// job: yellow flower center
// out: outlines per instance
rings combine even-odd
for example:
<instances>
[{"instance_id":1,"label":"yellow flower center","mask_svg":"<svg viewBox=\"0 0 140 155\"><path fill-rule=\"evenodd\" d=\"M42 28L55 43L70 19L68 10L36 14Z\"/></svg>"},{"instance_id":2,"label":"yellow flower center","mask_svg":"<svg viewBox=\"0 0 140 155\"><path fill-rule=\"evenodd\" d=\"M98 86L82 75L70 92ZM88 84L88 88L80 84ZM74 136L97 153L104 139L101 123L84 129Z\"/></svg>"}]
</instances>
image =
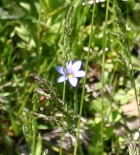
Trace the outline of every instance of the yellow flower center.
<instances>
[{"instance_id":1,"label":"yellow flower center","mask_svg":"<svg viewBox=\"0 0 140 155\"><path fill-rule=\"evenodd\" d=\"M73 78L73 74L71 73L69 73L68 76L68 78Z\"/></svg>"}]
</instances>

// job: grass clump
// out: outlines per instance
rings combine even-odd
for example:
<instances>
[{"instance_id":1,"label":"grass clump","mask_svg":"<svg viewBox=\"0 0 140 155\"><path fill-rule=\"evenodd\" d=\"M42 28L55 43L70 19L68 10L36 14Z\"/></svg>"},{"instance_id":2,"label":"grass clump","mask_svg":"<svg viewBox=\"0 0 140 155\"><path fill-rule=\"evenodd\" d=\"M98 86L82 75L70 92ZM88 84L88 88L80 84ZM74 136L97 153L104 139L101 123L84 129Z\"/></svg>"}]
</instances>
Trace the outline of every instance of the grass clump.
<instances>
[{"instance_id":1,"label":"grass clump","mask_svg":"<svg viewBox=\"0 0 140 155\"><path fill-rule=\"evenodd\" d=\"M46 0L34 1L14 0L12 1L2 1L0 4L0 51L0 117L1 121L0 128L0 154L6 155L17 154L47 155L68 154L88 155L109 154L117 155L126 154L135 155L139 154L139 129L140 125L139 120L139 106L140 56L139 51L140 47L139 20L139 7L140 3L137 1L108 1L80 1ZM58 76L57 71L62 75ZM134 143L129 142L134 141Z\"/></svg>"}]
</instances>

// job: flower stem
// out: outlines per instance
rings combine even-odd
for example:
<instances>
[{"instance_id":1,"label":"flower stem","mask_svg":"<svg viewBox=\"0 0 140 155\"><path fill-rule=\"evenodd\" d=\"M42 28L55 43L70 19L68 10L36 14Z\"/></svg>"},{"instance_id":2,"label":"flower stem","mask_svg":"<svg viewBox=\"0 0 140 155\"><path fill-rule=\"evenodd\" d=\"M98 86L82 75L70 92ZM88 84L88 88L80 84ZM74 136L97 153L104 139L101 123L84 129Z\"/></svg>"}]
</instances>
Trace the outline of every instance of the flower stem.
<instances>
[{"instance_id":1,"label":"flower stem","mask_svg":"<svg viewBox=\"0 0 140 155\"><path fill-rule=\"evenodd\" d=\"M106 34L107 24L108 16L109 4L109 0L107 0L106 4L107 3L106 9L105 22L103 33L103 37L102 48L103 53L102 56L102 75L101 79L102 83L101 94L101 103L102 107L101 114L101 154L103 155L104 151L104 105L103 101L104 97L104 87L105 83L104 78L105 67L104 69L105 61L105 56L106 40Z\"/></svg>"},{"instance_id":2,"label":"flower stem","mask_svg":"<svg viewBox=\"0 0 140 155\"><path fill-rule=\"evenodd\" d=\"M63 143L62 145L63 141L64 131L62 127L62 130L60 142L60 150L59 154L62 155L62 147ZM63 90L63 98L64 106L66 106L66 111L67 109L67 105L65 105L65 100L66 86L66 81L64 81ZM62 125L64 121L64 116L62 114Z\"/></svg>"},{"instance_id":3,"label":"flower stem","mask_svg":"<svg viewBox=\"0 0 140 155\"><path fill-rule=\"evenodd\" d=\"M77 153L77 151L79 140L80 125L82 113L84 101L85 90L86 78L85 76L84 79L82 90L82 93L80 107L79 117L77 125L76 139L76 143L74 149L74 155L78 154ZM94 20L95 8L96 3L94 3L93 6L92 20L91 25L91 30L89 42L89 47L88 45L89 49L87 54L86 65L85 70L87 74L88 66L89 58L91 46L92 41L93 27Z\"/></svg>"},{"instance_id":4,"label":"flower stem","mask_svg":"<svg viewBox=\"0 0 140 155\"><path fill-rule=\"evenodd\" d=\"M77 88L75 88L74 99L74 109L76 116L78 113L78 109L79 111L78 106L78 101L77 92Z\"/></svg>"},{"instance_id":5,"label":"flower stem","mask_svg":"<svg viewBox=\"0 0 140 155\"><path fill-rule=\"evenodd\" d=\"M72 26L72 18L73 6L71 6L68 11L66 18L64 32L64 49L63 53L64 59L65 60L63 66L65 72L66 69L66 62L70 60L71 59L70 55L71 47L71 42ZM65 105L65 101L66 87L66 80L64 81L63 92L63 100L65 108L66 112L67 110L67 105ZM61 141L60 139L61 143L60 141L60 150L59 154L62 155L62 147L63 139L64 131L62 127ZM62 114L62 125L64 121L64 116Z\"/></svg>"}]
</instances>

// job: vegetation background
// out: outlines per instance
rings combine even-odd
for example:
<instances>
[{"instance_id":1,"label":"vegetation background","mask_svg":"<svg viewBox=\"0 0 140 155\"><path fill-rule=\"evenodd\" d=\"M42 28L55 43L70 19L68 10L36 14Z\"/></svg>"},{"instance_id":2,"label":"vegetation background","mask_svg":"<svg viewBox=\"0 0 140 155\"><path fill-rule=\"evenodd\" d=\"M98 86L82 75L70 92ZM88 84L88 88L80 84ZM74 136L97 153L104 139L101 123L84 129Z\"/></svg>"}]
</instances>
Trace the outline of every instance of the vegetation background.
<instances>
[{"instance_id":1,"label":"vegetation background","mask_svg":"<svg viewBox=\"0 0 140 155\"><path fill-rule=\"evenodd\" d=\"M2 0L0 3L0 103L0 155L30 155L52 155L63 154L68 155L72 154L85 155L112 155L133 154L138 155L139 137L139 112L138 108L140 91L140 12L140 2L137 0L98 0L94 1L80 0L18 0ZM56 81L59 75L55 70L55 66L64 65L69 60L83 60L82 69L86 70L87 74L86 78L79 80L79 85L74 89L68 82L59 84ZM81 104L83 104L81 114L79 115ZM79 128L79 134L76 139L77 128ZM80 119L80 128L76 125ZM69 53L65 50L69 46ZM76 143L78 147L76 152ZM134 141L133 145L130 143Z\"/></svg>"}]
</instances>

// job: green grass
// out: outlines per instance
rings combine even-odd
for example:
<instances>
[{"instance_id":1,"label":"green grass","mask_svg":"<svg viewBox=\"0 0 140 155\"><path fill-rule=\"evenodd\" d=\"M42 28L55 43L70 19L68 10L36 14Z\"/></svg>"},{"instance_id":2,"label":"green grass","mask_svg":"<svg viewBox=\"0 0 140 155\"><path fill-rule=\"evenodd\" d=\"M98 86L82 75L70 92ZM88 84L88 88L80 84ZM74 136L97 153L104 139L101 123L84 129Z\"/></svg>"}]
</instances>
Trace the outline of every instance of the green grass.
<instances>
[{"instance_id":1,"label":"green grass","mask_svg":"<svg viewBox=\"0 0 140 155\"><path fill-rule=\"evenodd\" d=\"M42 0L38 1L14 0L12 1L6 0L0 3L0 102L0 154L5 155L18 155L25 152L34 155L51 155L55 154L66 155L70 154L77 155L97 155L101 154L105 155L112 154L116 155L127 154L134 154L138 153L139 143L139 138L134 138L137 131L139 132L138 127L138 123L134 124L136 120L140 120L139 102L140 78L140 56L139 51L140 47L139 18L140 9L139 8L140 2L130 0L126 1L110 0L103 2L85 5L85 1ZM78 87L74 88L70 85L68 81L58 84L56 81L59 75L55 69L55 66L62 66L65 68L66 62L71 61L82 60L82 70L86 70L87 76L79 79ZM136 106L135 111L130 105ZM129 107L124 109L124 105ZM123 111L127 110L127 114Z\"/></svg>"}]
</instances>

